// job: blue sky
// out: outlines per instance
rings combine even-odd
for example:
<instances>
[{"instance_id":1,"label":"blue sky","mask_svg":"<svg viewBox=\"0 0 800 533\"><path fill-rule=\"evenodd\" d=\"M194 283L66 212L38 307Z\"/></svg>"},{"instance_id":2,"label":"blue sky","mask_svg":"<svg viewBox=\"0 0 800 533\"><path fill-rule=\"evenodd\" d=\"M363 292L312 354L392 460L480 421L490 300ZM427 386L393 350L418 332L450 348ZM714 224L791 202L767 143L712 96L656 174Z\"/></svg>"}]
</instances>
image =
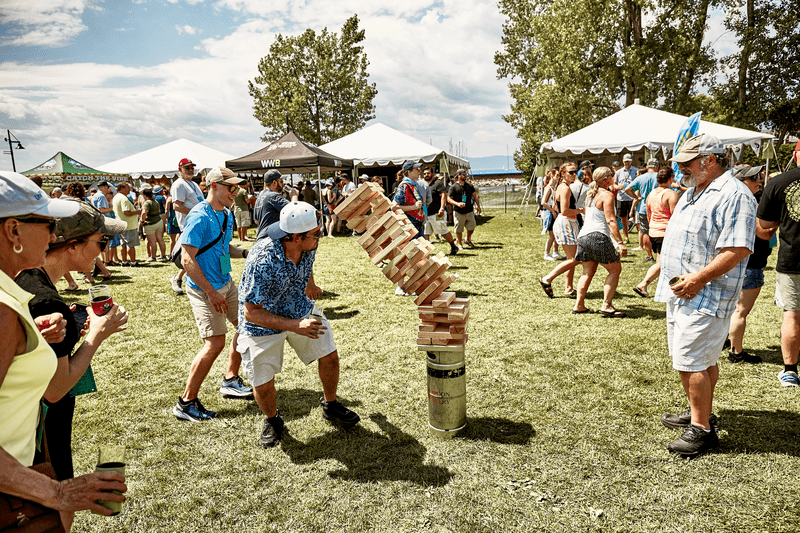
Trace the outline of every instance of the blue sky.
<instances>
[{"instance_id":1,"label":"blue sky","mask_svg":"<svg viewBox=\"0 0 800 533\"><path fill-rule=\"evenodd\" d=\"M280 3L259 0L0 0L0 130L10 129L27 149L15 152L18 171L34 167L60 150L90 166L101 165L182 137L238 157L261 148L263 129L254 118L246 83L257 75L258 60L267 53L276 33L296 34L308 29L337 31L348 17L357 12L366 35L365 47L370 63L370 81L377 83L376 120L441 148L461 142L471 157L512 154L519 144L513 129L502 120L511 103L505 80L497 80L492 54L500 47L503 20L494 0L404 0L351 0L347 3L324 0L290 0ZM10 168L10 156L2 155L0 168Z\"/></svg>"}]
</instances>

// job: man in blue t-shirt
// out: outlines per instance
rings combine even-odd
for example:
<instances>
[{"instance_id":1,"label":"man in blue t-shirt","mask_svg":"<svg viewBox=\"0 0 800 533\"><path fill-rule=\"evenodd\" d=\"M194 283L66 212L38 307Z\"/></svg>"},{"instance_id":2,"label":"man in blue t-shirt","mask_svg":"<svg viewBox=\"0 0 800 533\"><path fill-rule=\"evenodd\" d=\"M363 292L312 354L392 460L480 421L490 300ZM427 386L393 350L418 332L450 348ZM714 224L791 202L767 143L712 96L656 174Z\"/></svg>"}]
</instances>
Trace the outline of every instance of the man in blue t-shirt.
<instances>
[{"instance_id":1,"label":"man in blue t-shirt","mask_svg":"<svg viewBox=\"0 0 800 533\"><path fill-rule=\"evenodd\" d=\"M648 234L649 228L646 206L646 197L658 186L657 179L657 173L660 165L656 159L650 159L647 163L647 172L639 176L629 185L625 188L624 192L634 198L637 203L637 210L639 221L640 248L645 250L647 254L646 262L654 262L651 242Z\"/></svg>"},{"instance_id":2,"label":"man in blue t-shirt","mask_svg":"<svg viewBox=\"0 0 800 533\"><path fill-rule=\"evenodd\" d=\"M283 207L290 202L283 196L284 182L282 175L277 169L271 169L265 174L264 181L264 189L257 197L253 211L253 217L258 227L256 240L262 239L266 236L267 228L273 223L279 220L279 215ZM299 193L296 189L292 188L292 201L297 201Z\"/></svg>"},{"instance_id":3,"label":"man in blue t-shirt","mask_svg":"<svg viewBox=\"0 0 800 533\"><path fill-rule=\"evenodd\" d=\"M231 277L231 257L242 258L247 257L248 251L230 245L235 223L229 208L238 190L238 184L245 182L227 168L217 168L210 171L205 179L209 187L208 199L201 202L191 209L184 222L182 237L182 265L187 274L187 285L186 290L200 334L204 344L192 363L185 390L173 409L173 414L180 419L192 421L210 420L217 413L205 409L197 397L200 387L217 357L225 346L227 328L226 319L237 327L238 294L237 288ZM227 371L220 390L223 395L243 397L252 395L252 389L244 385L238 374L242 358L236 350L236 333L231 345Z\"/></svg>"},{"instance_id":4,"label":"man in blue t-shirt","mask_svg":"<svg viewBox=\"0 0 800 533\"><path fill-rule=\"evenodd\" d=\"M338 351L333 339L328 320L315 306L313 300L318 299L322 291L314 282L312 269L322 229L314 207L304 202L295 202L286 205L280 212L279 221L269 226L266 237L259 240L252 249L251 257L246 261L239 291L239 324L238 349L241 353L246 376L253 386L255 398L266 418L259 442L265 449L274 446L281 440L284 424L277 410L277 393L273 377L282 369L284 345L287 341L302 362L307 365L318 360L318 371L323 390L322 404L322 417L349 428L359 422L360 417L336 400L339 375Z\"/></svg>"}]
</instances>

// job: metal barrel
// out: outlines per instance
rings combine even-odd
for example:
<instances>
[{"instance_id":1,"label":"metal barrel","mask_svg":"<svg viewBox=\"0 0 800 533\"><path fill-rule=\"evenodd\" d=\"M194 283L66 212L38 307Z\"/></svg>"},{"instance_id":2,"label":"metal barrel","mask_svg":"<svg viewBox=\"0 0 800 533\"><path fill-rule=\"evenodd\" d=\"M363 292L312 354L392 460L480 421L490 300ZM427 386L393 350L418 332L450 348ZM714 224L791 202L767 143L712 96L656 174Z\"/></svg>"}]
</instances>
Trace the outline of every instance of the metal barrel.
<instances>
[{"instance_id":1,"label":"metal barrel","mask_svg":"<svg viewBox=\"0 0 800 533\"><path fill-rule=\"evenodd\" d=\"M451 438L463 430L466 426L466 379L464 353L463 349L459 351L427 351L427 372L429 419L429 424L432 435L441 438Z\"/></svg>"}]
</instances>

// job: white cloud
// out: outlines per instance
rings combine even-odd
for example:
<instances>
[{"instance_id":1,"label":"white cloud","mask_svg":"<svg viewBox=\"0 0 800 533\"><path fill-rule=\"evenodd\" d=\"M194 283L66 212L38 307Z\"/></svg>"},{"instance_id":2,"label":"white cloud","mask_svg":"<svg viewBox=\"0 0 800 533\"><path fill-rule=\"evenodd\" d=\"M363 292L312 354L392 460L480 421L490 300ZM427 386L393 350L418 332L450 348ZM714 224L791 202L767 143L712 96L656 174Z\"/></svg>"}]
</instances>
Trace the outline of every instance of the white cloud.
<instances>
[{"instance_id":1,"label":"white cloud","mask_svg":"<svg viewBox=\"0 0 800 533\"><path fill-rule=\"evenodd\" d=\"M399 7L393 3L358 0L346 10L332 2L291 0L281 11L267 9L266 2L223 0L224 4L241 10L249 18L221 37L201 40L202 58L177 59L153 66L136 68L105 64L36 65L0 62L0 119L7 118L27 148L18 159L19 167L31 168L60 149L94 167L181 137L239 156L260 148L263 130L254 117L246 83L257 75L258 60L267 53L276 33L297 34L309 27L337 31L355 9L367 34L364 46L370 62L370 81L377 83L377 120L441 148L463 141L471 157L505 154L507 144L512 154L519 144L514 131L500 116L509 112L510 99L505 82L496 79L493 55L500 45L502 19L493 0L474 0L437 2L414 0Z\"/></svg>"},{"instance_id":2,"label":"white cloud","mask_svg":"<svg viewBox=\"0 0 800 533\"><path fill-rule=\"evenodd\" d=\"M3 0L0 4L0 24L5 25L7 33L0 38L0 45L60 47L66 45L76 35L87 29L81 18L85 9L92 7L94 2L90 0Z\"/></svg>"},{"instance_id":3,"label":"white cloud","mask_svg":"<svg viewBox=\"0 0 800 533\"><path fill-rule=\"evenodd\" d=\"M179 26L181 25L176 25L175 28L176 30L179 35L185 33L189 35L193 35L197 33L198 31L197 29L191 26L187 25Z\"/></svg>"}]
</instances>

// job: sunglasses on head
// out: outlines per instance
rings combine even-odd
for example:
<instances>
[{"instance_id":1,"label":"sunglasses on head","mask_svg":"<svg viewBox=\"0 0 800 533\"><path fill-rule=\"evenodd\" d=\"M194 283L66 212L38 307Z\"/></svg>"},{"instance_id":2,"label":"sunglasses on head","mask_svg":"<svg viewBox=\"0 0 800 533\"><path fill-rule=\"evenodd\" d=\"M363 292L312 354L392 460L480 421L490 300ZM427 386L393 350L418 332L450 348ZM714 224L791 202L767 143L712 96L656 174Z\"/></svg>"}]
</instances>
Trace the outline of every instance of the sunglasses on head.
<instances>
[{"instance_id":1,"label":"sunglasses on head","mask_svg":"<svg viewBox=\"0 0 800 533\"><path fill-rule=\"evenodd\" d=\"M56 225L56 219L41 218L29 217L31 218L12 217L20 222L34 224L48 224L49 233L54 233Z\"/></svg>"}]
</instances>

